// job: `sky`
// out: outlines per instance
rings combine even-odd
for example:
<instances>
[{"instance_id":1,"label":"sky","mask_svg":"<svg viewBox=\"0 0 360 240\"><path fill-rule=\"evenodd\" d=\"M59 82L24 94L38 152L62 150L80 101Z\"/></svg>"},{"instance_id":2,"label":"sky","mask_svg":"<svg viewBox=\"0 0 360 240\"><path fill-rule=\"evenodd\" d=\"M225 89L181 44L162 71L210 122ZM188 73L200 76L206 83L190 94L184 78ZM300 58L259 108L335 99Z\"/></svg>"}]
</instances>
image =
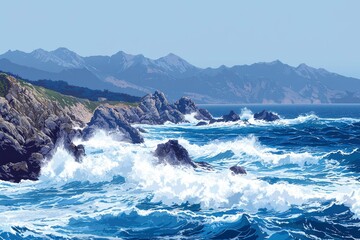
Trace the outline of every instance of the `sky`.
<instances>
[{"instance_id":1,"label":"sky","mask_svg":"<svg viewBox=\"0 0 360 240\"><path fill-rule=\"evenodd\" d=\"M2 10L0 16L0 26L1 32L0 53L5 52L10 49L28 52L38 48L53 50L59 47L66 47L83 56L98 55L111 55L121 50L131 54L140 54L155 59L173 52L198 67L217 67L221 65L229 66L279 60L293 66L305 63L313 67L322 68L347 76L360 78L360 0L336 0L250 0L246 1L236 0L217 1L209 0L133 0L129 1L115 0L98 1L90 0L63 0L59 1L39 0L3 0L0 4Z\"/></svg>"}]
</instances>

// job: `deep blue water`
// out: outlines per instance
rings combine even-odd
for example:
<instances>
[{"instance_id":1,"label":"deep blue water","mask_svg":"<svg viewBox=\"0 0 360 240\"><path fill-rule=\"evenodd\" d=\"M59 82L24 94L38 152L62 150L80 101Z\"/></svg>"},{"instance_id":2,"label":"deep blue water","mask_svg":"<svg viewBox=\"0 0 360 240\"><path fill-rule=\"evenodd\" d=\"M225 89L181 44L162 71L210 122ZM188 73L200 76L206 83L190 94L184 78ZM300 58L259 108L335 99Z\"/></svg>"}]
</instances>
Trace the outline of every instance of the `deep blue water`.
<instances>
[{"instance_id":1,"label":"deep blue water","mask_svg":"<svg viewBox=\"0 0 360 240\"><path fill-rule=\"evenodd\" d=\"M105 134L100 133L85 144L87 155L82 163L77 163L60 147L52 160L44 168L39 182L23 182L19 184L0 182L0 238L5 239L150 239L336 239L360 239L360 148L360 105L225 105L205 105L215 117L236 110L247 123L233 123L196 127L194 122L188 124L156 126L141 125L146 131L144 144L134 145L115 141ZM213 171L187 169L157 164L152 154L157 144L177 138L195 161L205 161L215 166ZM272 124L251 119L252 113L263 109L274 111L283 118ZM236 164L243 166L248 175L232 175L228 168Z\"/></svg>"}]
</instances>

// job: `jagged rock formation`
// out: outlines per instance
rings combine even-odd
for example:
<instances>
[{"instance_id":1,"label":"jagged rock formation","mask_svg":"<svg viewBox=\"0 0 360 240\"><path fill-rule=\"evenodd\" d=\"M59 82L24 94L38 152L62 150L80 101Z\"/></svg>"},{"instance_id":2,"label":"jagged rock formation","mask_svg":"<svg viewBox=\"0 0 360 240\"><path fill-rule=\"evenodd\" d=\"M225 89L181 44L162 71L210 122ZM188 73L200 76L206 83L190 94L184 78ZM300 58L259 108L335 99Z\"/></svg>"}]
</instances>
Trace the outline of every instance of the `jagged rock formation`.
<instances>
[{"instance_id":1,"label":"jagged rock formation","mask_svg":"<svg viewBox=\"0 0 360 240\"><path fill-rule=\"evenodd\" d=\"M279 120L280 118L277 114L264 110L262 111L254 114L254 119L258 120L262 120L270 122L273 121Z\"/></svg>"},{"instance_id":2,"label":"jagged rock formation","mask_svg":"<svg viewBox=\"0 0 360 240\"><path fill-rule=\"evenodd\" d=\"M44 88L34 86L0 72L0 179L9 181L18 182L24 179L37 180L41 167L46 159L50 159L56 146L60 144L73 156L75 160L80 162L85 154L85 147L81 145L75 146L72 141L75 137L82 137L88 140L97 129L102 129L112 134L116 134L118 140L134 143L140 143L144 141L138 129L131 127L131 123L162 124L168 121L175 123L186 122L184 114L194 114L195 119L212 120L211 114L205 110L198 109L192 100L188 98L182 98L174 104L169 104L164 94L156 91L153 95L147 95L142 98L138 106L131 107L126 105L116 106L99 106L91 117L95 105L91 102L60 94ZM85 127L83 131L76 130L75 126Z\"/></svg>"},{"instance_id":3,"label":"jagged rock formation","mask_svg":"<svg viewBox=\"0 0 360 240\"><path fill-rule=\"evenodd\" d=\"M137 129L133 128L116 108L112 108L102 106L97 108L91 120L88 125L83 132L83 139L89 139L94 134L96 130L101 129L106 131L109 133L117 134L118 138L117 139L131 142L132 143L142 143L144 140Z\"/></svg>"},{"instance_id":4,"label":"jagged rock formation","mask_svg":"<svg viewBox=\"0 0 360 240\"><path fill-rule=\"evenodd\" d=\"M236 122L241 120L239 115L237 114L232 110L227 114L223 115L221 118L217 119L211 119L209 123L210 124L218 122ZM200 122L199 121L198 126L206 125L206 123L204 122Z\"/></svg>"},{"instance_id":5,"label":"jagged rock formation","mask_svg":"<svg viewBox=\"0 0 360 240\"><path fill-rule=\"evenodd\" d=\"M83 126L91 114L91 111L86 107L84 103L77 101L73 98L69 98L57 99L58 95L55 93L42 88L38 88L20 81L6 74L0 74L0 179L10 181L18 182L22 179L29 179L34 180L38 178L41 166L46 158L50 157L56 145L60 143L79 160L83 154L82 146L76 146L71 142L74 137L79 135L79 131L73 129L74 126Z\"/></svg>"},{"instance_id":6,"label":"jagged rock formation","mask_svg":"<svg viewBox=\"0 0 360 240\"><path fill-rule=\"evenodd\" d=\"M144 141L139 130L131 126L131 124L149 124L153 125L158 124L163 124L167 122L177 123L186 122L184 114L194 114L195 118L199 119L208 120L212 119L211 113L204 109L198 109L195 104L191 99L184 97L175 103L170 105L163 92L156 91L154 94L149 94L142 98L138 106L131 107L127 106L114 107L104 106L98 107L88 125L83 132L83 138L88 139L93 135L96 130L101 129L109 133L116 134L119 136L118 140L123 140L134 143L141 143Z\"/></svg>"},{"instance_id":7,"label":"jagged rock formation","mask_svg":"<svg viewBox=\"0 0 360 240\"><path fill-rule=\"evenodd\" d=\"M169 104L169 103L165 96L162 92L157 91L153 94L149 94L142 98L139 105L136 107L121 107L115 109L130 123L153 124L163 124L166 122L178 123L182 122L186 122L184 115L187 114L195 114L194 117L199 120L211 120L212 118L211 114L207 110L203 109L198 109L195 104L190 98L184 97L179 100L173 104Z\"/></svg>"},{"instance_id":8,"label":"jagged rock formation","mask_svg":"<svg viewBox=\"0 0 360 240\"><path fill-rule=\"evenodd\" d=\"M229 114L225 115L222 116L223 121L228 122L232 122L239 121L240 119L239 115L237 114L232 110L231 110Z\"/></svg>"}]
</instances>

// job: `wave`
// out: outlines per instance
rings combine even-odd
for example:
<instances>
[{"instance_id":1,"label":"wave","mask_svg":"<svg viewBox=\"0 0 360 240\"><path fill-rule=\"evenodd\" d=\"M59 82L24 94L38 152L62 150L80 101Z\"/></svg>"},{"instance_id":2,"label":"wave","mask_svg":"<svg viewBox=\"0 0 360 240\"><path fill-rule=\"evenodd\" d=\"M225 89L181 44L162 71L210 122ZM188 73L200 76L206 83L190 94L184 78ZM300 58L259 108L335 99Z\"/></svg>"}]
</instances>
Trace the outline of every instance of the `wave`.
<instances>
[{"instance_id":1,"label":"wave","mask_svg":"<svg viewBox=\"0 0 360 240\"><path fill-rule=\"evenodd\" d=\"M234 153L238 161L246 162L259 161L269 167L290 164L296 164L300 166L311 164L316 164L321 158L321 156L314 156L307 152L302 153L298 153L292 152L284 153L275 148L270 148L262 145L255 136L250 136L243 138L239 138L232 141L222 141L216 140L209 144L199 146L199 145L188 143L190 142L184 139L179 139L180 144L182 144L190 153L194 158L209 157L213 157L219 154L224 153L230 150Z\"/></svg>"},{"instance_id":2,"label":"wave","mask_svg":"<svg viewBox=\"0 0 360 240\"><path fill-rule=\"evenodd\" d=\"M356 123L360 122L360 119L344 117L340 118L322 118L318 116L314 113L309 113L300 115L297 117L288 119L281 117L281 115L275 112L274 113L280 116L280 120L272 122L267 122L262 120L258 120L254 119L254 113L249 109L245 107L241 109L239 116L242 121L230 122L219 122L211 125L218 126L227 126L236 125L246 126L249 124L258 126L279 125L296 125L305 123L310 122L337 122ZM244 125L244 120L247 124Z\"/></svg>"},{"instance_id":3,"label":"wave","mask_svg":"<svg viewBox=\"0 0 360 240\"><path fill-rule=\"evenodd\" d=\"M139 145L117 142L113 140L103 132L99 132L88 141L84 142L88 155L84 157L82 164L75 162L69 154L62 148L58 148L53 158L47 165L43 167L40 179L41 182L56 182L88 181L93 182L110 181L116 176L120 175L124 177L126 184L140 191L149 192L153 195L153 201L159 201L169 205L187 202L200 205L205 208L224 207L232 208L236 207L249 211L255 212L259 209L266 208L278 211L286 211L292 204L300 205L311 199L319 197L319 192L309 191L309 187L303 187L285 183L270 184L265 181L257 179L256 173L250 173L246 176L235 176L227 168L212 172L195 171L192 169L175 167L168 165L155 165L156 160L152 153L157 145L162 140L151 140ZM182 138L179 142L187 148L192 156L216 153L231 149L236 154L240 155L244 153L256 156L272 164L276 163L299 162L304 161L303 155L290 154L278 157L274 154L270 153L271 149L267 149L258 144L254 137L229 142L222 142L199 146L191 144ZM308 161L314 161L311 156L305 155Z\"/></svg>"}]
</instances>

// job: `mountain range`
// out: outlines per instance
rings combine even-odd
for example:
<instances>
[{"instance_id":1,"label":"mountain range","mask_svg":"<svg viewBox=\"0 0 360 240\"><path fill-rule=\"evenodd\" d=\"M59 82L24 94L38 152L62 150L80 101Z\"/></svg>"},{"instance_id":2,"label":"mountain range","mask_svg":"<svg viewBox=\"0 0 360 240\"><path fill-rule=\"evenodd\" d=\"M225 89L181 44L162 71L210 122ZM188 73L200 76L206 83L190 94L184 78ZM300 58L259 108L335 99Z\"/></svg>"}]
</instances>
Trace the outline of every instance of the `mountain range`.
<instances>
[{"instance_id":1,"label":"mountain range","mask_svg":"<svg viewBox=\"0 0 360 240\"><path fill-rule=\"evenodd\" d=\"M221 66L217 68L199 68L189 63L175 54L169 54L158 59L151 59L141 55L131 55L121 51L109 56L95 56L83 57L65 48L59 48L53 51L46 51L40 48L29 53L19 51L8 51L0 56L0 70L18 75L29 80L62 80L72 85L101 90L107 90L141 96L156 90L164 91L168 98L173 101L183 96L189 96L198 103L338 103L360 103L360 80L329 72L324 69L318 69L302 64L296 67L292 67L277 60L269 63L257 63L250 65L238 65L231 67Z\"/></svg>"}]
</instances>

